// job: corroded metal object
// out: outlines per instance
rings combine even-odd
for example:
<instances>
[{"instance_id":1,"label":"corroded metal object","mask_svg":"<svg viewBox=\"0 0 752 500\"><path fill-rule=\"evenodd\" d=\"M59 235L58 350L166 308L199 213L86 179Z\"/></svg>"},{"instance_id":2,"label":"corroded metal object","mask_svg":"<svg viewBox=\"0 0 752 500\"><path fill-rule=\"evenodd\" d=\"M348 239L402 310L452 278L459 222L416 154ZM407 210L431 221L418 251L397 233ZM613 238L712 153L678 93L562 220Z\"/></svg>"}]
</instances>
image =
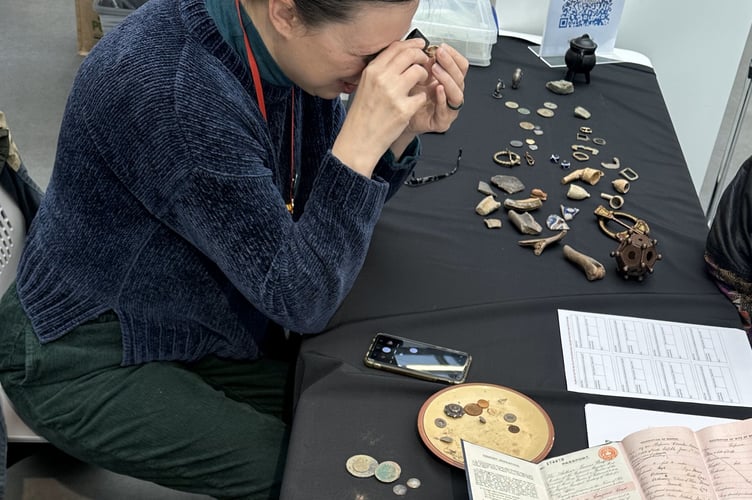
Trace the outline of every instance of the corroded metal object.
<instances>
[{"instance_id":1,"label":"corroded metal object","mask_svg":"<svg viewBox=\"0 0 752 500\"><path fill-rule=\"evenodd\" d=\"M518 89L522 79L523 73L521 68L516 68L514 72L512 77L512 81L511 85L513 89Z\"/></svg>"},{"instance_id":2,"label":"corroded metal object","mask_svg":"<svg viewBox=\"0 0 752 500\"><path fill-rule=\"evenodd\" d=\"M517 228L519 232L523 234L534 235L540 234L543 229L542 227L529 212L524 212L520 213L513 210L508 210L508 216L513 225Z\"/></svg>"},{"instance_id":3,"label":"corroded metal object","mask_svg":"<svg viewBox=\"0 0 752 500\"><path fill-rule=\"evenodd\" d=\"M522 200L516 200L508 198L504 201L504 207L508 209L512 209L522 211L532 211L541 208L542 204L542 199L534 197L530 197Z\"/></svg>"},{"instance_id":4,"label":"corroded metal object","mask_svg":"<svg viewBox=\"0 0 752 500\"><path fill-rule=\"evenodd\" d=\"M500 165L511 167L515 166L520 165L521 161L520 155L507 149L496 152L493 156L494 162Z\"/></svg>"},{"instance_id":5,"label":"corroded metal object","mask_svg":"<svg viewBox=\"0 0 752 500\"><path fill-rule=\"evenodd\" d=\"M624 202L624 198L619 195L611 195L607 193L601 193L601 198L608 200L609 205L612 209L617 210L623 206Z\"/></svg>"},{"instance_id":6,"label":"corroded metal object","mask_svg":"<svg viewBox=\"0 0 752 500\"><path fill-rule=\"evenodd\" d=\"M476 207L475 210L478 215L485 216L493 212L498 209L502 205L492 196L490 195L482 199Z\"/></svg>"},{"instance_id":7,"label":"corroded metal object","mask_svg":"<svg viewBox=\"0 0 752 500\"><path fill-rule=\"evenodd\" d=\"M495 99L499 99L503 98L503 95L501 91L505 88L504 82L500 79L498 79L494 90L491 96L495 98Z\"/></svg>"},{"instance_id":8,"label":"corroded metal object","mask_svg":"<svg viewBox=\"0 0 752 500\"><path fill-rule=\"evenodd\" d=\"M608 169L619 169L620 167L620 161L618 157L613 157L611 162L601 162L601 166Z\"/></svg>"},{"instance_id":9,"label":"corroded metal object","mask_svg":"<svg viewBox=\"0 0 752 500\"><path fill-rule=\"evenodd\" d=\"M556 94L563 95L570 94L574 92L574 87L571 81L563 80L556 80L554 81L548 81L545 86L550 91Z\"/></svg>"},{"instance_id":10,"label":"corroded metal object","mask_svg":"<svg viewBox=\"0 0 752 500\"><path fill-rule=\"evenodd\" d=\"M562 239L567 233L566 229L554 235L549 237L536 239L526 240L522 240L518 242L521 246L529 246L533 247L534 253L537 256L541 255L545 248L550 245Z\"/></svg>"},{"instance_id":11,"label":"corroded metal object","mask_svg":"<svg viewBox=\"0 0 752 500\"><path fill-rule=\"evenodd\" d=\"M587 167L585 168L575 170L563 177L561 181L562 184L568 184L577 180L581 180L591 185L595 185L604 174L604 172L593 168Z\"/></svg>"},{"instance_id":12,"label":"corroded metal object","mask_svg":"<svg viewBox=\"0 0 752 500\"><path fill-rule=\"evenodd\" d=\"M565 258L579 267L584 272L587 279L589 281L599 280L605 277L605 267L597 260L589 256L575 250L568 245L563 245L563 251Z\"/></svg>"},{"instance_id":13,"label":"corroded metal object","mask_svg":"<svg viewBox=\"0 0 752 500\"><path fill-rule=\"evenodd\" d=\"M616 259L617 269L625 279L634 278L641 282L647 274L653 272L656 262L662 259L662 255L656 250L657 240L652 239L648 236L650 229L646 221L624 212L611 211L600 205L593 211L598 218L600 227L605 233L619 242L616 250L610 253ZM610 220L626 228L626 230L618 232L609 230L607 224ZM631 226L624 220L632 222Z\"/></svg>"}]
</instances>

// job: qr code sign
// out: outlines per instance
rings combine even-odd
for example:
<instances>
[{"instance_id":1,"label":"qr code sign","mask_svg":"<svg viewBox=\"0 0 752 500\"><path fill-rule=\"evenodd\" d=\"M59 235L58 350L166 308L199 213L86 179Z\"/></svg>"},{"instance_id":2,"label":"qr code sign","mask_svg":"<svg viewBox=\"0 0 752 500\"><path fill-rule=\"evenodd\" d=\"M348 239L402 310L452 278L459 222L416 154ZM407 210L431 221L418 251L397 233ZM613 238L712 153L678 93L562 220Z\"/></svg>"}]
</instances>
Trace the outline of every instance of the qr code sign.
<instances>
[{"instance_id":1,"label":"qr code sign","mask_svg":"<svg viewBox=\"0 0 752 500\"><path fill-rule=\"evenodd\" d=\"M589 26L605 26L609 24L613 6L613 0L566 0L563 2L561 14L559 21L559 28L563 28Z\"/></svg>"}]
</instances>

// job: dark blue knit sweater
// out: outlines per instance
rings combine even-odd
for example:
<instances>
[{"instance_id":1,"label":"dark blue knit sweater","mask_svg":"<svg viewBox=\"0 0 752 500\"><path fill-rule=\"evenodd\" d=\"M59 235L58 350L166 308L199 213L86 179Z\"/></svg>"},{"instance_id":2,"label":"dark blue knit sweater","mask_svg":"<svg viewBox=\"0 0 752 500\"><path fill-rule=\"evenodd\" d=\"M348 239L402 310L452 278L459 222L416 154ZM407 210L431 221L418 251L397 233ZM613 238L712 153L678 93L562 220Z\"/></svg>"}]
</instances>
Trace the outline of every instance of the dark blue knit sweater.
<instances>
[{"instance_id":1,"label":"dark blue knit sweater","mask_svg":"<svg viewBox=\"0 0 752 500\"><path fill-rule=\"evenodd\" d=\"M63 119L54 170L43 202L31 228L17 278L19 296L41 342L49 342L107 310L115 310L123 324L123 365L159 360L196 360L208 354L237 359L258 358L268 319L300 333L320 332L350 289L364 261L371 235L384 203L414 165L419 146L416 142L400 164L387 152L370 180L356 173L332 156L330 149L345 114L341 102L317 99L296 88L295 152L300 174L294 219L286 210L290 173L290 89L264 84L268 126L259 113L251 79L240 57L223 40L200 0L152 0L100 41L83 62L71 92Z\"/></svg>"}]
</instances>

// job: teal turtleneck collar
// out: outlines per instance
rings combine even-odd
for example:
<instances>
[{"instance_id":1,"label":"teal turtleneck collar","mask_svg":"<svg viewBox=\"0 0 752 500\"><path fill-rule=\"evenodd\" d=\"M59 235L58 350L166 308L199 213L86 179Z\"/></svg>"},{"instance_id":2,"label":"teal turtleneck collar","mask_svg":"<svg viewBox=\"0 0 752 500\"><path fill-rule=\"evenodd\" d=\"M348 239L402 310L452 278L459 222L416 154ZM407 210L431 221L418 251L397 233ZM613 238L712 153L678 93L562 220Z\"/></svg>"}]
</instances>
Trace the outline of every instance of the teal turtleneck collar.
<instances>
[{"instance_id":1,"label":"teal turtleneck collar","mask_svg":"<svg viewBox=\"0 0 752 500\"><path fill-rule=\"evenodd\" d=\"M206 9L216 24L220 33L225 41L233 47L247 67L248 65L243 33L239 23L234 0L205 0ZM287 78L271 56L249 16L241 6L241 13L243 21L243 26L248 36L251 47L258 66L261 78L266 82L278 86L292 86L292 82Z\"/></svg>"}]
</instances>

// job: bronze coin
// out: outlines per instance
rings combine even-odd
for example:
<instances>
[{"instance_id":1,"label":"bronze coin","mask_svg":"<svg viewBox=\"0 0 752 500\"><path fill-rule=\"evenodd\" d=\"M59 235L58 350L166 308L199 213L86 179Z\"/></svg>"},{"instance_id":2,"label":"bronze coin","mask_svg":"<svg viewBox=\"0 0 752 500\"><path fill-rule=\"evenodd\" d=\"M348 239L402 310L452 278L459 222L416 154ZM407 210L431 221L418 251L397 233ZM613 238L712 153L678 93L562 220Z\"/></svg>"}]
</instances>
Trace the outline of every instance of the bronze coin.
<instances>
[{"instance_id":1,"label":"bronze coin","mask_svg":"<svg viewBox=\"0 0 752 500\"><path fill-rule=\"evenodd\" d=\"M554 111L548 108L540 108L536 110L537 114L543 117L549 118L554 116Z\"/></svg>"},{"instance_id":2,"label":"bronze coin","mask_svg":"<svg viewBox=\"0 0 752 500\"><path fill-rule=\"evenodd\" d=\"M483 407L482 409L478 404L474 403L469 403L464 406L464 410L467 414L472 416L476 416L480 415L483 411Z\"/></svg>"},{"instance_id":3,"label":"bronze coin","mask_svg":"<svg viewBox=\"0 0 752 500\"><path fill-rule=\"evenodd\" d=\"M346 463L346 468L350 474L356 477L361 477L361 478L373 476L379 463L374 458L368 455L360 454L358 455L354 455L349 458Z\"/></svg>"},{"instance_id":4,"label":"bronze coin","mask_svg":"<svg viewBox=\"0 0 752 500\"><path fill-rule=\"evenodd\" d=\"M532 123L528 121L523 121L519 123L519 125L520 127L525 130L533 130L535 127L536 126Z\"/></svg>"},{"instance_id":5,"label":"bronze coin","mask_svg":"<svg viewBox=\"0 0 752 500\"><path fill-rule=\"evenodd\" d=\"M380 482L389 483L396 481L399 477L401 473L401 468L399 464L393 461L386 461L380 463L376 468L374 474L375 476Z\"/></svg>"},{"instance_id":6,"label":"bronze coin","mask_svg":"<svg viewBox=\"0 0 752 500\"><path fill-rule=\"evenodd\" d=\"M484 409L489 407L489 403L487 400L483 399L479 399L477 402L478 406L479 406Z\"/></svg>"},{"instance_id":7,"label":"bronze coin","mask_svg":"<svg viewBox=\"0 0 752 500\"><path fill-rule=\"evenodd\" d=\"M510 425L508 428L509 432L514 433L518 433L520 432L520 428L518 426L514 425Z\"/></svg>"}]
</instances>

